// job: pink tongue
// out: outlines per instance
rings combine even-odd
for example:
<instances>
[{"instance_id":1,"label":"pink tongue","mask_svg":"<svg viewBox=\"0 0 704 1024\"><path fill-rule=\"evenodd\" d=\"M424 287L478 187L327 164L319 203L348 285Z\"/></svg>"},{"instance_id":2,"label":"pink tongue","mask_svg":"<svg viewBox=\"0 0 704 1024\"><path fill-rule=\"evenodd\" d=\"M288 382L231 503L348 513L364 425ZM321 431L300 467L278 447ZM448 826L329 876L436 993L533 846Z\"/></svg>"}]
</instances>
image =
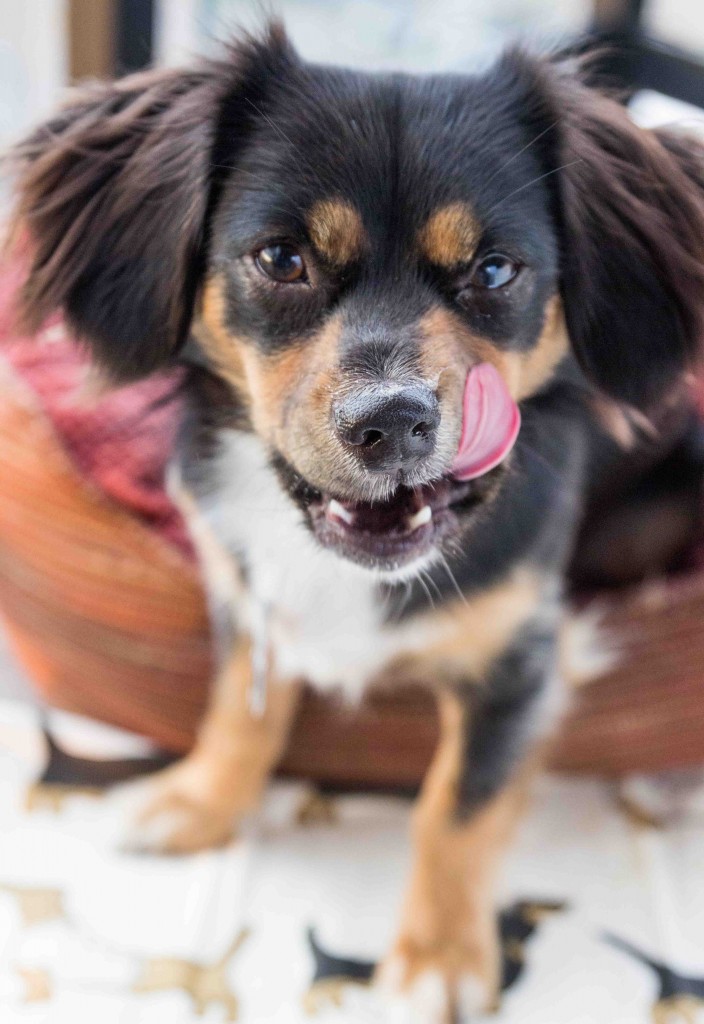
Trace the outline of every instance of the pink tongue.
<instances>
[{"instance_id":1,"label":"pink tongue","mask_svg":"<svg viewBox=\"0 0 704 1024\"><path fill-rule=\"evenodd\" d=\"M452 464L452 476L459 480L469 480L482 475L499 464L511 450L519 432L521 421L519 409L511 397L501 375L491 363L483 363L470 370L466 380L463 403L463 426L458 452Z\"/></svg>"}]
</instances>

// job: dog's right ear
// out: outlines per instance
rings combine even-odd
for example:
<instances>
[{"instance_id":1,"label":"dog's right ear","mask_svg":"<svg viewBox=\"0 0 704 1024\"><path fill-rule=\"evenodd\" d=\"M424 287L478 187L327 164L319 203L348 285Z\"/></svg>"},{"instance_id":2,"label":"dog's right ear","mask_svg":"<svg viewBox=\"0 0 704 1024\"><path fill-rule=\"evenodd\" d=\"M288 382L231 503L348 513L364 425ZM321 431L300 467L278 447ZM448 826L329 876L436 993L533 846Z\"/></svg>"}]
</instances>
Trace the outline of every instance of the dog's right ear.
<instances>
[{"instance_id":1,"label":"dog's right ear","mask_svg":"<svg viewBox=\"0 0 704 1024\"><path fill-rule=\"evenodd\" d=\"M13 237L28 237L30 265L18 306L23 326L34 331L54 310L62 309L70 327L83 339L115 380L131 380L145 375L172 359L186 338L204 266L208 219L216 200L222 155L233 161L232 139L239 145L265 96L267 82L295 57L280 26L273 25L262 40L249 39L230 48L223 59L207 62L195 71L156 70L133 75L118 82L88 86L58 116L44 124L15 149L18 196Z\"/></svg>"}]
</instances>

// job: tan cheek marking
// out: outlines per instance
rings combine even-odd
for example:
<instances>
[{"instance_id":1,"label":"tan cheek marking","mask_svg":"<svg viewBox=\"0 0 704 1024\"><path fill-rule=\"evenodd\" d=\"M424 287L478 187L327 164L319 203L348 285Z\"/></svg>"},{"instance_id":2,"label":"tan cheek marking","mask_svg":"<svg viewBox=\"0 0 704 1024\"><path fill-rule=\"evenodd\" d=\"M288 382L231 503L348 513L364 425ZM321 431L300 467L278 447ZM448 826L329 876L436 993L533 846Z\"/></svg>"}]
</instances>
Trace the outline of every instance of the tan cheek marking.
<instances>
[{"instance_id":1,"label":"tan cheek marking","mask_svg":"<svg viewBox=\"0 0 704 1024\"><path fill-rule=\"evenodd\" d=\"M341 200L328 199L317 202L310 211L308 218L308 229L311 240L316 249L328 260L336 266L342 266L359 258L368 243L360 214L348 203Z\"/></svg>"},{"instance_id":2,"label":"tan cheek marking","mask_svg":"<svg viewBox=\"0 0 704 1024\"><path fill-rule=\"evenodd\" d=\"M502 853L519 818L534 765L528 762L521 773L465 826L454 819L457 792L465 751L465 736L468 710L452 692L444 692L440 698L441 738L415 810L413 825L414 856L410 882L406 893L398 938L381 971L401 977L399 987L406 990L423 972L436 971L451 984L469 975L482 985L485 1009L495 1008L500 980L500 955L495 913L495 877Z\"/></svg>"},{"instance_id":3,"label":"tan cheek marking","mask_svg":"<svg viewBox=\"0 0 704 1024\"><path fill-rule=\"evenodd\" d=\"M451 311L440 308L431 311L420 321L424 336L429 339L428 352L423 354L424 365L431 366L461 367L464 374L472 363L488 362L495 366L502 375L514 400L519 401L535 393L548 379L569 348L569 341L561 302L558 296L553 296L546 305L543 328L535 346L528 352L506 352L499 349L484 337L474 334Z\"/></svg>"},{"instance_id":4,"label":"tan cheek marking","mask_svg":"<svg viewBox=\"0 0 704 1024\"><path fill-rule=\"evenodd\" d=\"M536 393L542 385L548 381L555 368L568 351L569 342L562 304L559 296L552 296L546 307L544 325L537 343L530 351L523 353L514 352L502 354L509 388L514 398L519 401Z\"/></svg>"},{"instance_id":5,"label":"tan cheek marking","mask_svg":"<svg viewBox=\"0 0 704 1024\"><path fill-rule=\"evenodd\" d=\"M471 208L466 203L456 202L437 210L429 219L419 234L418 239L419 248L427 260L436 265L451 267L468 262L473 258L481 233L479 225Z\"/></svg>"},{"instance_id":6,"label":"tan cheek marking","mask_svg":"<svg viewBox=\"0 0 704 1024\"><path fill-rule=\"evenodd\" d=\"M466 373L471 366L483 362L493 363L505 376L507 371L504 361L505 354L500 351L485 338L470 331L458 315L443 307L436 307L422 318L419 325L424 337L429 341L421 356L424 369L433 367L438 371L456 369L461 371L462 387Z\"/></svg>"},{"instance_id":7,"label":"tan cheek marking","mask_svg":"<svg viewBox=\"0 0 704 1024\"><path fill-rule=\"evenodd\" d=\"M447 444L456 448L462 428L462 401L466 374L472 359L466 337L467 331L450 312L440 307L436 307L422 317L418 324L419 332L424 341L420 346L419 365L422 377L436 386L437 394L442 410L441 428L448 433Z\"/></svg>"},{"instance_id":8,"label":"tan cheek marking","mask_svg":"<svg viewBox=\"0 0 704 1024\"><path fill-rule=\"evenodd\" d=\"M269 441L276 444L283 454L295 453L294 462L302 468L300 453L315 448L315 444L327 431L331 393L334 387L341 327L340 317L336 316L328 321L316 337L292 344L286 351L271 355L260 354L253 346L247 346L244 356L244 364L249 389L252 396L252 418L256 429Z\"/></svg>"},{"instance_id":9,"label":"tan cheek marking","mask_svg":"<svg viewBox=\"0 0 704 1024\"><path fill-rule=\"evenodd\" d=\"M248 398L244 365L244 346L241 340L229 333L225 326L225 300L224 283L220 277L210 278L205 286L199 315L194 324L194 334L198 343L218 373L237 390L242 397Z\"/></svg>"},{"instance_id":10,"label":"tan cheek marking","mask_svg":"<svg viewBox=\"0 0 704 1024\"><path fill-rule=\"evenodd\" d=\"M419 362L424 379L435 380L449 370L457 369L463 375L471 361L466 342L468 332L458 319L442 307L434 307L419 320L418 326L420 334L426 343L421 346Z\"/></svg>"},{"instance_id":11,"label":"tan cheek marking","mask_svg":"<svg viewBox=\"0 0 704 1024\"><path fill-rule=\"evenodd\" d=\"M261 352L246 340L229 333L224 325L225 302L223 282L215 277L205 287L200 316L194 328L197 340L219 374L233 386L247 400L251 419L255 429L266 441L276 444L285 455L288 450L296 450L309 443L312 432L324 433L329 415L330 396L334 387L341 327L339 316L329 319L316 338L306 339L299 343L294 340L285 351L268 355Z\"/></svg>"}]
</instances>

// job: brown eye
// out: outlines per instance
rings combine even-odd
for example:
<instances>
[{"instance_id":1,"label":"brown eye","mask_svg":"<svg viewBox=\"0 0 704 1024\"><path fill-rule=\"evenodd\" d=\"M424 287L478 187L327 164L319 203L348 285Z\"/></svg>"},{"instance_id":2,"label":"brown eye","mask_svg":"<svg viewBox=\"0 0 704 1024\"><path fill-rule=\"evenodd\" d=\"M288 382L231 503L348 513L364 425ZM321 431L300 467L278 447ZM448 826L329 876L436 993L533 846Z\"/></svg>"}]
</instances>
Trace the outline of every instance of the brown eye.
<instances>
[{"instance_id":1,"label":"brown eye","mask_svg":"<svg viewBox=\"0 0 704 1024\"><path fill-rule=\"evenodd\" d=\"M491 253L480 261L474 268L471 275L470 282L474 286L487 289L495 289L503 287L515 278L519 269L519 264L506 255L499 253Z\"/></svg>"},{"instance_id":2,"label":"brown eye","mask_svg":"<svg viewBox=\"0 0 704 1024\"><path fill-rule=\"evenodd\" d=\"M272 280L283 283L298 283L306 280L306 267L303 259L293 246L283 243L264 247L256 253L254 259L259 270Z\"/></svg>"}]
</instances>

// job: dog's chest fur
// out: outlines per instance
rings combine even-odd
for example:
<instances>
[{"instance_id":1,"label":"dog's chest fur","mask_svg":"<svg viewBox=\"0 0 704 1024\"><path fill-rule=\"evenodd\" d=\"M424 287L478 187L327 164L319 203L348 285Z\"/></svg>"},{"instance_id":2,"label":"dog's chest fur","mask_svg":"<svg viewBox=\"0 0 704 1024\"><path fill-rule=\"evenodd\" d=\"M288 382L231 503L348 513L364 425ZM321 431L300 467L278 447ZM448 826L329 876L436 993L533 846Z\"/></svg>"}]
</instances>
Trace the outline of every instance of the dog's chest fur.
<instances>
[{"instance_id":1,"label":"dog's chest fur","mask_svg":"<svg viewBox=\"0 0 704 1024\"><path fill-rule=\"evenodd\" d=\"M277 674L283 678L304 678L319 688L341 687L352 699L359 696L367 681L395 656L421 647L430 630L419 623L397 628L384 622L384 605L379 578L319 547L306 528L301 513L283 493L261 443L255 436L227 430L220 435L220 453L213 466L217 484L211 500L199 500L202 525L217 542L214 555L206 553L202 529L195 528L195 538L215 602L230 604L236 628L258 629L263 619ZM223 548L235 559L241 570L243 586L225 585L217 559Z\"/></svg>"}]
</instances>

